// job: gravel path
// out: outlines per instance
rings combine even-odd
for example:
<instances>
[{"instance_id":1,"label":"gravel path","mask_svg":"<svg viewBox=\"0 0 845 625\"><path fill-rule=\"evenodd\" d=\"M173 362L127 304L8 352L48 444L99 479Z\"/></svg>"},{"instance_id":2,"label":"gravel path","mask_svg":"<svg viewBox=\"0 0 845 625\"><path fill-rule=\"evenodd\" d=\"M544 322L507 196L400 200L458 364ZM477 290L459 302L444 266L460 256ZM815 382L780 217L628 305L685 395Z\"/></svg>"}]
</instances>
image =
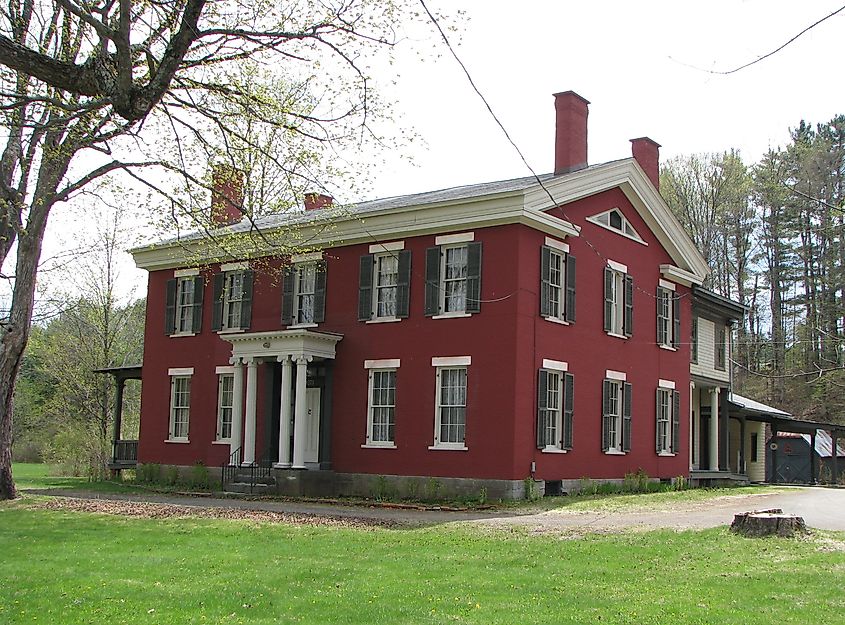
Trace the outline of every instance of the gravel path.
<instances>
[{"instance_id":1,"label":"gravel path","mask_svg":"<svg viewBox=\"0 0 845 625\"><path fill-rule=\"evenodd\" d=\"M68 509L153 518L196 516L219 518L237 518L302 524L365 527L391 527L433 525L446 523L467 522L493 528L522 527L531 532L556 534L603 533L627 530L674 529L698 529L729 525L736 513L765 508L781 508L787 513L803 516L808 527L845 531L845 489L833 489L800 487L769 494L728 495L703 502L681 503L656 510L636 510L576 512L564 509L534 513L522 511L452 511L342 505L319 503L180 496L149 493L93 493L89 491L43 490L30 492L55 497L37 505L55 509Z\"/></svg>"}]
</instances>

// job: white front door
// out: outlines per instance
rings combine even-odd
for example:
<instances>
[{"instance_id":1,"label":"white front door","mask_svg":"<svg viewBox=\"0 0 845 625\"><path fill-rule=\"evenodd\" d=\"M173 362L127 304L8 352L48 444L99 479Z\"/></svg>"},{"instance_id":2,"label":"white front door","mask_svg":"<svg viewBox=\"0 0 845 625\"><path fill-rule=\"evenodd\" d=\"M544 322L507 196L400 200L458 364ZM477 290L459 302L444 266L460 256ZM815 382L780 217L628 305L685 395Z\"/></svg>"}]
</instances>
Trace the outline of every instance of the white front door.
<instances>
[{"instance_id":1,"label":"white front door","mask_svg":"<svg viewBox=\"0 0 845 625\"><path fill-rule=\"evenodd\" d=\"M311 463L315 463L319 462L320 422L320 409L321 389L317 388L308 388L306 391L306 437L304 453L304 462Z\"/></svg>"}]
</instances>

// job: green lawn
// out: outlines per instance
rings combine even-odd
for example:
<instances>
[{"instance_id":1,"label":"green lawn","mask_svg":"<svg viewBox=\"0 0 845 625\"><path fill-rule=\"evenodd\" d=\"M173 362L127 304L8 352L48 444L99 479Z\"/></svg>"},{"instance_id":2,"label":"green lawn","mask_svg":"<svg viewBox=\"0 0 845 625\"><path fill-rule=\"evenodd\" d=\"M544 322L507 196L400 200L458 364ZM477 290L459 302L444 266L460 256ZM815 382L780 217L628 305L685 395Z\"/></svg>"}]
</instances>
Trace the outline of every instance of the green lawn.
<instances>
[{"instance_id":1,"label":"green lawn","mask_svg":"<svg viewBox=\"0 0 845 625\"><path fill-rule=\"evenodd\" d=\"M45 464L13 463L13 475L17 489L79 489L114 492L127 490L129 486L115 481L93 482L83 477L67 477L50 475L51 467Z\"/></svg>"},{"instance_id":2,"label":"green lawn","mask_svg":"<svg viewBox=\"0 0 845 625\"><path fill-rule=\"evenodd\" d=\"M738 538L723 529L700 532L660 532L589 536L570 539L505 531L478 531L466 526L443 526L409 530L347 529L219 520L150 520L32 509L33 497L0 504L0 623L125 623L129 624L236 623L480 623L632 623L713 624L840 623L845 609L845 534L819 534L800 540Z\"/></svg>"}]
</instances>

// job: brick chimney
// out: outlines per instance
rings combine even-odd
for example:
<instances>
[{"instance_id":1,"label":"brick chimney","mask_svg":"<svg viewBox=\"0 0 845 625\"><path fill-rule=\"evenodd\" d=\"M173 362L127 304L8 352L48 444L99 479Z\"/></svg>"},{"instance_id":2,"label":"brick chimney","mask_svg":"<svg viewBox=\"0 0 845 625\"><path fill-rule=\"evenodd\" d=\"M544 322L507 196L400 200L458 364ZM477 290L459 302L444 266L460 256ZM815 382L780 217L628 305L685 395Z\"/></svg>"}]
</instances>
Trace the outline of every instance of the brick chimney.
<instances>
[{"instance_id":1,"label":"brick chimney","mask_svg":"<svg viewBox=\"0 0 845 625\"><path fill-rule=\"evenodd\" d=\"M633 157L644 171L655 187L659 192L659 152L660 144L647 137L640 137L642 138L631 139Z\"/></svg>"},{"instance_id":2,"label":"brick chimney","mask_svg":"<svg viewBox=\"0 0 845 625\"><path fill-rule=\"evenodd\" d=\"M239 222L243 215L242 209L243 205L243 173L228 165L215 165L212 172L211 221L213 225L224 226Z\"/></svg>"},{"instance_id":3,"label":"brick chimney","mask_svg":"<svg viewBox=\"0 0 845 625\"><path fill-rule=\"evenodd\" d=\"M333 204L333 197L328 195L317 193L305 193L304 200L305 210L308 211L317 210L326 207L331 207Z\"/></svg>"},{"instance_id":4,"label":"brick chimney","mask_svg":"<svg viewBox=\"0 0 845 625\"><path fill-rule=\"evenodd\" d=\"M568 91L554 94L556 115L555 154L554 174L560 174L570 172L585 168L587 164L587 122L589 101L572 91Z\"/></svg>"}]
</instances>

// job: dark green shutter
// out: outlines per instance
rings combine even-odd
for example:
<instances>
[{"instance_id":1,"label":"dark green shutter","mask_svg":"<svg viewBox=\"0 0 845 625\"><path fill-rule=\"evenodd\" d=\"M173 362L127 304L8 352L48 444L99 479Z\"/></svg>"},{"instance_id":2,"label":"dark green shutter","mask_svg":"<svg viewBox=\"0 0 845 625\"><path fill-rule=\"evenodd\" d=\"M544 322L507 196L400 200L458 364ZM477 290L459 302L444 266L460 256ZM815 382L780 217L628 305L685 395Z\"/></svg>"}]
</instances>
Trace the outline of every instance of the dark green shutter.
<instances>
[{"instance_id":1,"label":"dark green shutter","mask_svg":"<svg viewBox=\"0 0 845 625\"><path fill-rule=\"evenodd\" d=\"M317 262L315 280L314 306L313 323L321 323L325 321L326 286L327 266L325 261Z\"/></svg>"},{"instance_id":2,"label":"dark green shutter","mask_svg":"<svg viewBox=\"0 0 845 625\"><path fill-rule=\"evenodd\" d=\"M290 265L285 271L283 279L282 300L282 314L281 323L284 325L293 325L294 289L296 274L296 268Z\"/></svg>"},{"instance_id":3,"label":"dark green shutter","mask_svg":"<svg viewBox=\"0 0 845 625\"><path fill-rule=\"evenodd\" d=\"M425 316L433 316L439 314L440 310L440 287L441 248L438 246L426 249L425 291Z\"/></svg>"},{"instance_id":4,"label":"dark green shutter","mask_svg":"<svg viewBox=\"0 0 845 625\"><path fill-rule=\"evenodd\" d=\"M677 293L671 295L672 299L673 321L672 346L677 349L680 345L681 313L681 298Z\"/></svg>"},{"instance_id":5,"label":"dark green shutter","mask_svg":"<svg viewBox=\"0 0 845 625\"><path fill-rule=\"evenodd\" d=\"M680 402L680 393L677 391L673 391L672 396L672 453L680 453Z\"/></svg>"},{"instance_id":6,"label":"dark green shutter","mask_svg":"<svg viewBox=\"0 0 845 625\"><path fill-rule=\"evenodd\" d=\"M222 320L224 304L225 273L216 273L213 278L213 296L212 319L212 331L218 331L222 329L223 322Z\"/></svg>"},{"instance_id":7,"label":"dark green shutter","mask_svg":"<svg viewBox=\"0 0 845 625\"><path fill-rule=\"evenodd\" d=\"M691 352L690 359L692 363L698 363L698 317L693 317L691 326Z\"/></svg>"},{"instance_id":8,"label":"dark green shutter","mask_svg":"<svg viewBox=\"0 0 845 625\"><path fill-rule=\"evenodd\" d=\"M248 329L251 324L251 318L253 294L254 272L250 270L244 270L242 281L242 299L241 304L240 329Z\"/></svg>"},{"instance_id":9,"label":"dark green shutter","mask_svg":"<svg viewBox=\"0 0 845 625\"><path fill-rule=\"evenodd\" d=\"M482 246L481 242L470 242L467 246L467 289L466 312L471 313L479 313L481 305L481 276Z\"/></svg>"},{"instance_id":10,"label":"dark green shutter","mask_svg":"<svg viewBox=\"0 0 845 625\"><path fill-rule=\"evenodd\" d=\"M396 316L399 318L405 318L409 317L409 306L411 273L411 266L412 254L410 250L401 250L398 254L397 302L396 307Z\"/></svg>"},{"instance_id":11,"label":"dark green shutter","mask_svg":"<svg viewBox=\"0 0 845 625\"><path fill-rule=\"evenodd\" d=\"M551 282L551 258L552 250L547 246L541 246L541 271L540 294L540 315L544 317L550 316L551 312L550 300Z\"/></svg>"},{"instance_id":12,"label":"dark green shutter","mask_svg":"<svg viewBox=\"0 0 845 625\"><path fill-rule=\"evenodd\" d=\"M605 332L610 332L613 327L612 321L614 309L613 294L614 271L608 267L605 267L604 272L604 328Z\"/></svg>"},{"instance_id":13,"label":"dark green shutter","mask_svg":"<svg viewBox=\"0 0 845 625\"><path fill-rule=\"evenodd\" d=\"M656 321L657 329L656 336L658 345L663 345L667 344L667 338L665 330L669 325L664 323L664 320L669 321L663 316L664 306L667 302L667 294L666 290L659 286L657 289L656 305L657 309Z\"/></svg>"},{"instance_id":14,"label":"dark green shutter","mask_svg":"<svg viewBox=\"0 0 845 625\"><path fill-rule=\"evenodd\" d=\"M606 451L610 449L610 434L611 422L614 417L611 413L610 405L611 385L615 383L610 380L603 380L602 407L602 450Z\"/></svg>"},{"instance_id":15,"label":"dark green shutter","mask_svg":"<svg viewBox=\"0 0 845 625\"><path fill-rule=\"evenodd\" d=\"M564 384L563 388L564 394L563 401L562 438L561 445L563 449L571 450L573 446L573 424L574 402L574 376L568 372L564 374Z\"/></svg>"},{"instance_id":16,"label":"dark green shutter","mask_svg":"<svg viewBox=\"0 0 845 625\"><path fill-rule=\"evenodd\" d=\"M655 450L658 455L661 451L660 438L660 417L661 395L662 389L658 388L655 394Z\"/></svg>"},{"instance_id":17,"label":"dark green shutter","mask_svg":"<svg viewBox=\"0 0 845 625\"><path fill-rule=\"evenodd\" d=\"M548 406L547 400L548 396L548 380L549 372L543 369L539 369L537 413L537 447L541 449L547 445L546 437L548 414L547 410Z\"/></svg>"},{"instance_id":18,"label":"dark green shutter","mask_svg":"<svg viewBox=\"0 0 845 625\"><path fill-rule=\"evenodd\" d=\"M623 416L622 448L623 452L629 452L631 448L631 423L632 417L631 413L632 405L632 385L629 383L623 383L623 402L622 406L623 410Z\"/></svg>"},{"instance_id":19,"label":"dark green shutter","mask_svg":"<svg viewBox=\"0 0 845 625\"><path fill-rule=\"evenodd\" d=\"M204 279L201 275L194 278L194 299L192 307L192 333L200 333L202 326L202 311L204 291Z\"/></svg>"},{"instance_id":20,"label":"dark green shutter","mask_svg":"<svg viewBox=\"0 0 845 625\"><path fill-rule=\"evenodd\" d=\"M624 299L624 321L623 325L624 331L624 335L628 337L632 336L633 332L633 277L627 274L624 277L625 290Z\"/></svg>"},{"instance_id":21,"label":"dark green shutter","mask_svg":"<svg viewBox=\"0 0 845 625\"><path fill-rule=\"evenodd\" d=\"M360 256L359 282L358 315L358 321L366 321L371 319L373 315L373 283L374 261L375 258L373 254L367 254Z\"/></svg>"},{"instance_id":22,"label":"dark green shutter","mask_svg":"<svg viewBox=\"0 0 845 625\"><path fill-rule=\"evenodd\" d=\"M565 262L565 300L564 319L569 322L575 322L576 318L576 259L574 256L567 254Z\"/></svg>"},{"instance_id":23,"label":"dark green shutter","mask_svg":"<svg viewBox=\"0 0 845 625\"><path fill-rule=\"evenodd\" d=\"M165 334L170 335L174 334L176 331L176 302L177 280L175 278L167 281L166 286L165 328Z\"/></svg>"}]
</instances>

